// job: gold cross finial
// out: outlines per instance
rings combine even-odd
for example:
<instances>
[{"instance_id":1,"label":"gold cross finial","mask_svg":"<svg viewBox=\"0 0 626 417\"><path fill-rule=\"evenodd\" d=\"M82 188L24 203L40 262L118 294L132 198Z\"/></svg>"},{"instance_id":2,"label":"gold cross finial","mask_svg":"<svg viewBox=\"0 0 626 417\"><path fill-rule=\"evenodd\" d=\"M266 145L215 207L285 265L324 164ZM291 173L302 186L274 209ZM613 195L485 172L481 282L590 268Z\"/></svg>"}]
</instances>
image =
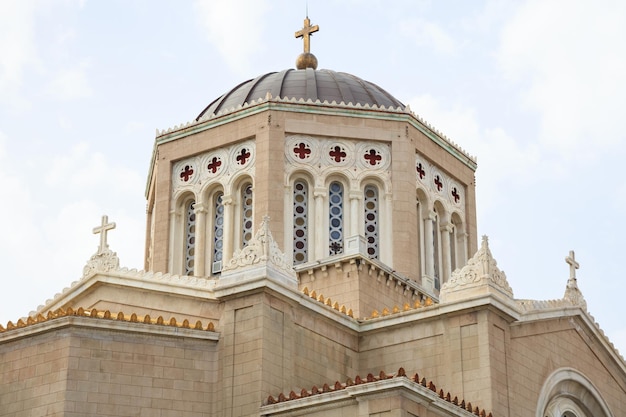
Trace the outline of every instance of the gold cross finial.
<instances>
[{"instance_id":1,"label":"gold cross finial","mask_svg":"<svg viewBox=\"0 0 626 417\"><path fill-rule=\"evenodd\" d=\"M298 38L302 37L304 41L304 53L310 53L310 38L313 33L319 31L319 25L311 26L309 17L307 16L304 20L304 27L300 30L295 33L295 37Z\"/></svg>"}]
</instances>

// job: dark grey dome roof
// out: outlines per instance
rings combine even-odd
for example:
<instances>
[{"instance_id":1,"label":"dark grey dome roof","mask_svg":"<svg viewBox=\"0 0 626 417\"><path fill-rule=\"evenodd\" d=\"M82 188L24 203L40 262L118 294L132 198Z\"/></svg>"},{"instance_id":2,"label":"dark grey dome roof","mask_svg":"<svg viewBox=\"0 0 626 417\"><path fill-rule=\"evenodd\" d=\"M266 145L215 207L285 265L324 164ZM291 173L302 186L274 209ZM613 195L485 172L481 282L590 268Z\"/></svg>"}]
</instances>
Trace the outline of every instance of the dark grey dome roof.
<instances>
[{"instance_id":1,"label":"dark grey dome roof","mask_svg":"<svg viewBox=\"0 0 626 417\"><path fill-rule=\"evenodd\" d=\"M308 68L303 70L286 69L280 72L271 72L250 80L243 82L209 104L200 114L197 119L220 111L227 110L252 101L265 98L268 92L274 97L303 99L308 100L332 101L365 105L365 104L405 109L402 103L386 91L374 84L351 74L329 70L315 70Z\"/></svg>"}]
</instances>

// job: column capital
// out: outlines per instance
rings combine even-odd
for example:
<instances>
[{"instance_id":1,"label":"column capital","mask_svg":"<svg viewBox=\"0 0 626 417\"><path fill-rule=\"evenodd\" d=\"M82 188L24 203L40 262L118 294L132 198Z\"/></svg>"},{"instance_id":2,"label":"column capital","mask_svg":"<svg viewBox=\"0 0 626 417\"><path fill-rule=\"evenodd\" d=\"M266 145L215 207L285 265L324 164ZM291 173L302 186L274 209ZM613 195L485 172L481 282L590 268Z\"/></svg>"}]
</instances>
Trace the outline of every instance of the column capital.
<instances>
[{"instance_id":1,"label":"column capital","mask_svg":"<svg viewBox=\"0 0 626 417\"><path fill-rule=\"evenodd\" d=\"M362 192L359 190L351 190L349 193L349 199L352 200L358 200L362 198Z\"/></svg>"},{"instance_id":2,"label":"column capital","mask_svg":"<svg viewBox=\"0 0 626 417\"><path fill-rule=\"evenodd\" d=\"M445 232L452 233L454 229L453 225L449 223L446 224L441 226L440 229L441 232Z\"/></svg>"},{"instance_id":3,"label":"column capital","mask_svg":"<svg viewBox=\"0 0 626 417\"><path fill-rule=\"evenodd\" d=\"M199 213L203 213L206 214L208 210L206 206L201 203L196 203L194 206L194 213L199 214Z\"/></svg>"}]
</instances>

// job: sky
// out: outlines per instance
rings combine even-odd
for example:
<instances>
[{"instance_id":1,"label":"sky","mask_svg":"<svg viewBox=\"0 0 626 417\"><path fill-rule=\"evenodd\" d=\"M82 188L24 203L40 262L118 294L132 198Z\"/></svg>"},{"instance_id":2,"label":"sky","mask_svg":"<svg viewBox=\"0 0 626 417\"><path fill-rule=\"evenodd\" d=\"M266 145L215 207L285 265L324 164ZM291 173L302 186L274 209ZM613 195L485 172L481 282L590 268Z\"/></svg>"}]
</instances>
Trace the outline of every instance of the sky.
<instances>
[{"instance_id":1,"label":"sky","mask_svg":"<svg viewBox=\"0 0 626 417\"><path fill-rule=\"evenodd\" d=\"M478 234L489 236L491 251L519 299L561 299L570 272L564 258L574 249L580 268L576 275L590 312L616 347L626 355L626 309L622 303L626 289L621 263L626 245L626 183L622 169L626 160L626 2L620 1L532 0L437 1L309 0L308 15L321 28L310 41L320 67L350 73L383 87L478 160L477 185ZM90 1L86 0L0 0L0 323L15 322L81 277L83 266L98 247L99 237L91 233L105 213L118 227L109 233L109 243L125 267L142 269L145 231L145 184L156 131L193 120L211 101L241 82L268 72L292 68L303 44L293 36L301 27L308 6L304 0L163 1L159 0Z\"/></svg>"}]
</instances>

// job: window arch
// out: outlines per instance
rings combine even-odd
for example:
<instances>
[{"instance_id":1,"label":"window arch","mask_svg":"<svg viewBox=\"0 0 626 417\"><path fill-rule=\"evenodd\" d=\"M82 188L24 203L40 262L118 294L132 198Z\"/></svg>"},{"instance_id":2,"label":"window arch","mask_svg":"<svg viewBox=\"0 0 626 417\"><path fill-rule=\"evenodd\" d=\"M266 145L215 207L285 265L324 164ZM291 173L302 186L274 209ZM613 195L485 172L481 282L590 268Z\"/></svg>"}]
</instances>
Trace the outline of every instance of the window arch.
<instances>
[{"instance_id":1,"label":"window arch","mask_svg":"<svg viewBox=\"0 0 626 417\"><path fill-rule=\"evenodd\" d=\"M582 374L573 368L560 368L552 373L546 380L540 392L535 417L613 417L606 403L595 386Z\"/></svg>"},{"instance_id":2,"label":"window arch","mask_svg":"<svg viewBox=\"0 0 626 417\"><path fill-rule=\"evenodd\" d=\"M370 258L379 259L379 242L380 238L379 233L379 197L378 188L373 185L366 185L364 189L364 222L365 236L367 248L367 253Z\"/></svg>"},{"instance_id":3,"label":"window arch","mask_svg":"<svg viewBox=\"0 0 626 417\"><path fill-rule=\"evenodd\" d=\"M329 255L334 255L343 253L344 217L344 188L343 184L337 181L330 182L329 191L329 233Z\"/></svg>"},{"instance_id":4,"label":"window arch","mask_svg":"<svg viewBox=\"0 0 626 417\"><path fill-rule=\"evenodd\" d=\"M188 200L184 205L184 258L183 271L185 275L193 275L194 270L195 256L196 223L195 204L195 200Z\"/></svg>"},{"instance_id":5,"label":"window arch","mask_svg":"<svg viewBox=\"0 0 626 417\"><path fill-rule=\"evenodd\" d=\"M308 262L308 218L309 214L308 205L308 185L306 181L302 180L295 180L293 188L293 264L296 265Z\"/></svg>"}]
</instances>

